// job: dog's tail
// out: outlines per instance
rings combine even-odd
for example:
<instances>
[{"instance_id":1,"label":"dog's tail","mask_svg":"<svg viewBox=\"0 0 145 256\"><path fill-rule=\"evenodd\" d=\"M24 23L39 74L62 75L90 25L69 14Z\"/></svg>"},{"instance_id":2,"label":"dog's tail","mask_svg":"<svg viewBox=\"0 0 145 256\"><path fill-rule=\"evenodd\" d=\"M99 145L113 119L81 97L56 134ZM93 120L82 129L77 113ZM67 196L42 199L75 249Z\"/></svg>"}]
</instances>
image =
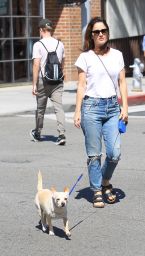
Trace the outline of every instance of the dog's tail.
<instances>
[{"instance_id":1,"label":"dog's tail","mask_svg":"<svg viewBox=\"0 0 145 256\"><path fill-rule=\"evenodd\" d=\"M40 171L38 173L38 181L37 190L39 191L43 189L42 180L42 175Z\"/></svg>"}]
</instances>

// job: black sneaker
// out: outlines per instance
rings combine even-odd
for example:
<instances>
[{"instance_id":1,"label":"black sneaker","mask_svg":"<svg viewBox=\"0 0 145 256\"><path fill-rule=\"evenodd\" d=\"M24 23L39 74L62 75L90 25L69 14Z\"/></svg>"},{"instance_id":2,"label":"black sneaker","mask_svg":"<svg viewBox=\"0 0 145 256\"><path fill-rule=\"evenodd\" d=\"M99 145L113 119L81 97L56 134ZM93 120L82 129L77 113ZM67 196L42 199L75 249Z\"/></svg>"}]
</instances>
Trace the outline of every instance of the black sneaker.
<instances>
[{"instance_id":1,"label":"black sneaker","mask_svg":"<svg viewBox=\"0 0 145 256\"><path fill-rule=\"evenodd\" d=\"M61 136L60 134L56 142L56 145L65 145L66 141L66 137L62 134Z\"/></svg>"},{"instance_id":2,"label":"black sneaker","mask_svg":"<svg viewBox=\"0 0 145 256\"><path fill-rule=\"evenodd\" d=\"M35 142L38 141L42 140L41 139L41 135L40 132L34 129L30 131L30 135Z\"/></svg>"}]
</instances>

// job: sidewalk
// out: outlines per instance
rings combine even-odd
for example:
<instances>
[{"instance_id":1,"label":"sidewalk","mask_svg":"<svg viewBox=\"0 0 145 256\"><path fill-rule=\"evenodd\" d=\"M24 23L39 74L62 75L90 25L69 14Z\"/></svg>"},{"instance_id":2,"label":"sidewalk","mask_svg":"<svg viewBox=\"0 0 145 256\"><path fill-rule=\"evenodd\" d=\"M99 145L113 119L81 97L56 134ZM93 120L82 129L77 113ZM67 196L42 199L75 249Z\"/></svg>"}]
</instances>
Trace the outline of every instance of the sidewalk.
<instances>
[{"instance_id":1,"label":"sidewalk","mask_svg":"<svg viewBox=\"0 0 145 256\"><path fill-rule=\"evenodd\" d=\"M34 111L36 108L36 100L34 95L33 97L31 93L32 87L33 86L29 83L25 83L25 85L21 86L13 86L0 88L0 116L6 115L10 115L18 113ZM77 82L75 81L69 81L71 82L66 82L64 85L63 102L65 112L73 112L75 107L76 95ZM128 98L129 106L134 105L136 105L145 104L145 77L143 77L142 82L142 89L144 89L140 92L132 91L133 86L132 85L132 78L127 78L128 92ZM53 110L52 105L50 101L48 101L47 110L50 114Z\"/></svg>"},{"instance_id":2,"label":"sidewalk","mask_svg":"<svg viewBox=\"0 0 145 256\"><path fill-rule=\"evenodd\" d=\"M132 77L130 78L126 78L128 89L128 102L129 106L136 105L140 105L145 104L145 77L142 78L142 90L141 92L137 91L133 91L133 87L132 82L133 82L133 78ZM119 100L120 102L120 99Z\"/></svg>"}]
</instances>

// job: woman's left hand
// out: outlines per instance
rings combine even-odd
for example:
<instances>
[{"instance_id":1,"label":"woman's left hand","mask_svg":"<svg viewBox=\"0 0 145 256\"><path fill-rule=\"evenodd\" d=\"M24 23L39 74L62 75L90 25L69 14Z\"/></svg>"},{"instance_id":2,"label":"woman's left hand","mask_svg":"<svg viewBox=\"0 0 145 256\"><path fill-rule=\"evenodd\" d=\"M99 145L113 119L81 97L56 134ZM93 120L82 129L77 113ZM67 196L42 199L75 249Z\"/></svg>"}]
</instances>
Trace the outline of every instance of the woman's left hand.
<instances>
[{"instance_id":1,"label":"woman's left hand","mask_svg":"<svg viewBox=\"0 0 145 256\"><path fill-rule=\"evenodd\" d=\"M122 108L121 111L119 118L120 119L121 119L126 122L128 122L128 111L124 108Z\"/></svg>"}]
</instances>

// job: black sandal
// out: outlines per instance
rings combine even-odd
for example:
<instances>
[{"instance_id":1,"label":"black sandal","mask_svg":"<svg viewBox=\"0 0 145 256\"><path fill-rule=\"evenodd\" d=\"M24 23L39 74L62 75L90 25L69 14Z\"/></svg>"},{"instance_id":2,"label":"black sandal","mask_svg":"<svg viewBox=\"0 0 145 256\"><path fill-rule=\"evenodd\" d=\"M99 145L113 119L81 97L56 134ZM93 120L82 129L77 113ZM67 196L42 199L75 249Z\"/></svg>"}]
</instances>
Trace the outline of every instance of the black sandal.
<instances>
[{"instance_id":1,"label":"black sandal","mask_svg":"<svg viewBox=\"0 0 145 256\"><path fill-rule=\"evenodd\" d=\"M105 204L104 203L102 194L101 194L97 192L94 193L93 202L93 207L98 208L104 208Z\"/></svg>"},{"instance_id":2,"label":"black sandal","mask_svg":"<svg viewBox=\"0 0 145 256\"><path fill-rule=\"evenodd\" d=\"M102 184L102 192L105 197L106 201L111 204L115 203L116 199L116 194L114 193L112 184L107 185L109 186L103 186Z\"/></svg>"}]
</instances>

